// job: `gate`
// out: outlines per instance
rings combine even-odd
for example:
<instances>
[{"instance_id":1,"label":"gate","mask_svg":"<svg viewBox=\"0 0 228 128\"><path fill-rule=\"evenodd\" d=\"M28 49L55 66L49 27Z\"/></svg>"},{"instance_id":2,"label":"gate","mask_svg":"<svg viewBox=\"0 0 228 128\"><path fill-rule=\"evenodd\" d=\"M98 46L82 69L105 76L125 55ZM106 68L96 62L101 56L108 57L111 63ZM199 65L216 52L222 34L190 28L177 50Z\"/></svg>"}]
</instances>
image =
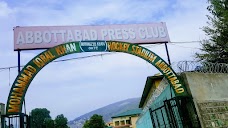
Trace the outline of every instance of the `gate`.
<instances>
[{"instance_id":1,"label":"gate","mask_svg":"<svg viewBox=\"0 0 228 128\"><path fill-rule=\"evenodd\" d=\"M153 128L199 128L200 126L200 124L196 111L192 98L188 97L175 97L168 100L165 100L163 105L153 110L151 108L149 109L152 123Z\"/></svg>"},{"instance_id":2,"label":"gate","mask_svg":"<svg viewBox=\"0 0 228 128\"><path fill-rule=\"evenodd\" d=\"M1 128L30 128L31 126L31 117L23 113L22 113L18 115L1 115Z\"/></svg>"}]
</instances>

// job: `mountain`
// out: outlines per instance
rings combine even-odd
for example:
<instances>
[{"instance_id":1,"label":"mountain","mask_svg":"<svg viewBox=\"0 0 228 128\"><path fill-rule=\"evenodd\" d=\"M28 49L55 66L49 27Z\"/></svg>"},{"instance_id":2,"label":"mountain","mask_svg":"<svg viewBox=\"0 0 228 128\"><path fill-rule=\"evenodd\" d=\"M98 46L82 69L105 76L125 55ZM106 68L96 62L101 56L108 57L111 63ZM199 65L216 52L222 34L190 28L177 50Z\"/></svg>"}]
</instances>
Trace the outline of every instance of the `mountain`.
<instances>
[{"instance_id":1,"label":"mountain","mask_svg":"<svg viewBox=\"0 0 228 128\"><path fill-rule=\"evenodd\" d=\"M97 114L102 115L105 122L109 122L111 121L111 117L115 115L123 112L128 110L138 108L140 100L140 98L130 98L132 99L128 99L111 104L101 108L95 110L80 116L71 121L68 122L68 126L70 126L70 128L82 128L83 125L86 120L90 119L90 118L93 114Z\"/></svg>"}]
</instances>

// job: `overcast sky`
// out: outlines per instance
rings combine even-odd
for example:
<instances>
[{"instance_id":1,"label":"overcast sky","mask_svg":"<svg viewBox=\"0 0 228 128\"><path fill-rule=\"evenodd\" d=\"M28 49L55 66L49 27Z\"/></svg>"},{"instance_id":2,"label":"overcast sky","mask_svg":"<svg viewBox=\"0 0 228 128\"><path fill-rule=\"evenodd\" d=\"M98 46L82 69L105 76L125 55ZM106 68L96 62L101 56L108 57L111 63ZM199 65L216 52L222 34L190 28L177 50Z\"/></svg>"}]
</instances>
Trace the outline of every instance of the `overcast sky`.
<instances>
[{"instance_id":1,"label":"overcast sky","mask_svg":"<svg viewBox=\"0 0 228 128\"><path fill-rule=\"evenodd\" d=\"M194 60L194 56L195 52L199 52L200 45L196 42L192 42L201 40L207 38L201 28L206 25L207 20L206 16L208 13L206 9L207 5L207 0L38 0L25 0L21 1L11 0L0 0L0 68L13 66L17 66L17 53L13 49L13 27L18 26L54 26L77 25L97 25L143 23L158 22L166 22L171 42L191 42L193 43L177 43L168 45L170 54L171 62L176 62L186 60ZM141 97L147 76L152 76L159 71L145 61L137 57L123 53L114 53L114 54L77 60L49 64L39 72L32 82L26 94L26 107L27 112L35 108L46 108L51 111L52 118L59 114L64 114L70 120L83 114L111 103L129 98ZM0 102L6 103L10 88L17 74L17 68L9 70L0 70ZM32 58L43 50L22 51L21 56L21 65L25 65ZM165 49L163 44L159 45L146 46L165 60L167 60ZM70 55L59 59L71 58L92 55L87 53Z\"/></svg>"}]
</instances>

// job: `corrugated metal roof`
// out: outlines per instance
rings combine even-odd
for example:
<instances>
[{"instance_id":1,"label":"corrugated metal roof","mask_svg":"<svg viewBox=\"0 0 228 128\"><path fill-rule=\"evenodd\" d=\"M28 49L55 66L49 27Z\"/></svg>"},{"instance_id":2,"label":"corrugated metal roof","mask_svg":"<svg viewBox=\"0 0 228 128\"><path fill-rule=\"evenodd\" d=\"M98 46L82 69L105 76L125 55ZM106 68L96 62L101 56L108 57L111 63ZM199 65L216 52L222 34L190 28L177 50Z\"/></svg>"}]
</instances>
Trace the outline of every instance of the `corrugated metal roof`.
<instances>
[{"instance_id":1,"label":"corrugated metal roof","mask_svg":"<svg viewBox=\"0 0 228 128\"><path fill-rule=\"evenodd\" d=\"M112 116L112 118L123 117L125 116L136 115L140 114L142 111L142 109L140 108L136 109L134 109L126 111L122 113L118 114L114 116Z\"/></svg>"}]
</instances>

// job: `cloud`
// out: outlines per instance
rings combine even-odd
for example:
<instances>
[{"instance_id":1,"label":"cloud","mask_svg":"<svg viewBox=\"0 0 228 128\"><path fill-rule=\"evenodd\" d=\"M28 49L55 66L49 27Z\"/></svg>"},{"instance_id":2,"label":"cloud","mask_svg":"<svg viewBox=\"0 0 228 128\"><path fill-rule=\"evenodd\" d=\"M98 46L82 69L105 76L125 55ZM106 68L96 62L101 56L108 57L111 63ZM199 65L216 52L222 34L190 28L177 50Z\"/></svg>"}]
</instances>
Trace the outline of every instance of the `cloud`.
<instances>
[{"instance_id":1,"label":"cloud","mask_svg":"<svg viewBox=\"0 0 228 128\"><path fill-rule=\"evenodd\" d=\"M0 18L8 17L9 15L13 13L13 10L9 8L7 3L3 1L0 1Z\"/></svg>"},{"instance_id":2,"label":"cloud","mask_svg":"<svg viewBox=\"0 0 228 128\"><path fill-rule=\"evenodd\" d=\"M37 2L33 0L25 2L20 6L13 8L18 11L16 11L16 18L21 20L18 26L23 26L28 24L33 25L39 26L40 24L45 25L59 25L92 24L96 23L101 24L103 23L98 21L106 20L110 22L107 24L121 23L125 23L148 22L157 21L160 17L164 15L164 10L170 7L169 1L163 1L149 0L143 1L127 0L121 1L123 0L109 1L105 0L101 1L71 1L66 2L64 1L54 2L54 0L49 2L43 1ZM157 6L151 6L155 4Z\"/></svg>"}]
</instances>

